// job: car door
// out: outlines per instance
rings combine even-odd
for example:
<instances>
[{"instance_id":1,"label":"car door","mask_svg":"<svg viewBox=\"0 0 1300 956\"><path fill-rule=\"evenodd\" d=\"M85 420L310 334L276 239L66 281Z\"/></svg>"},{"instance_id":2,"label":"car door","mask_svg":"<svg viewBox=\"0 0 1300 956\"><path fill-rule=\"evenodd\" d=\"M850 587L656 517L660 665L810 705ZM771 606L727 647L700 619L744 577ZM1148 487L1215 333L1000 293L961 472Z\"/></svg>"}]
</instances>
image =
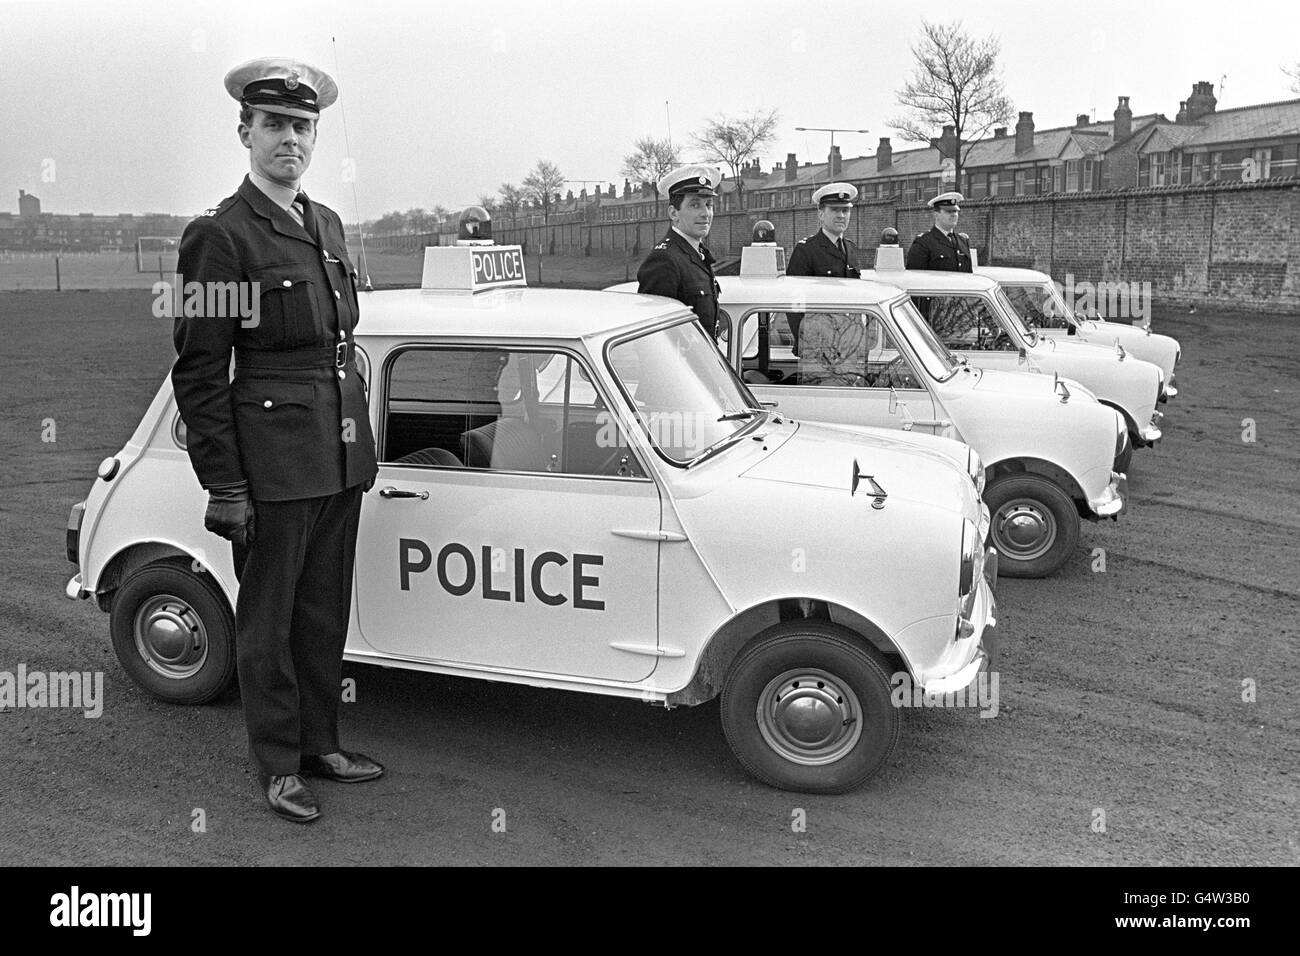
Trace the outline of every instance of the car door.
<instances>
[{"instance_id":1,"label":"car door","mask_svg":"<svg viewBox=\"0 0 1300 956\"><path fill-rule=\"evenodd\" d=\"M657 647L657 593L660 499L655 481L609 424L605 404L580 356L560 349L486 347L422 347L403 350L388 362L381 419L380 468L373 491L364 497L357 560L358 621L365 642L386 655L460 665L615 681L637 681L651 674L656 657L617 649L615 644ZM539 371L570 383L557 394L548 378L539 383Z\"/></svg>"},{"instance_id":2,"label":"car door","mask_svg":"<svg viewBox=\"0 0 1300 956\"><path fill-rule=\"evenodd\" d=\"M749 312L743 318L738 352L742 377L760 400L775 402L780 412L795 418L897 429L910 423L914 431L934 433L936 425L932 398L910 356L898 346L895 333L877 313L862 309L827 309L798 313L762 309Z\"/></svg>"}]
</instances>

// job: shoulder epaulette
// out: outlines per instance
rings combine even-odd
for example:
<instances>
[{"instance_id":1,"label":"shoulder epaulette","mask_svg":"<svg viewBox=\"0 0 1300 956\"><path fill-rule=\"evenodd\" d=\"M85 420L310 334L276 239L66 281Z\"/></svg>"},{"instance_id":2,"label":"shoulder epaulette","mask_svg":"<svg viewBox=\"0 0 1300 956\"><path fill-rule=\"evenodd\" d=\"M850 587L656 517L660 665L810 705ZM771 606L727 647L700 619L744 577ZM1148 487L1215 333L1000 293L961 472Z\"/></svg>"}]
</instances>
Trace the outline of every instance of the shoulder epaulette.
<instances>
[{"instance_id":1,"label":"shoulder epaulette","mask_svg":"<svg viewBox=\"0 0 1300 956\"><path fill-rule=\"evenodd\" d=\"M796 244L799 245L805 244L808 240L807 236L806 238L800 239L798 240Z\"/></svg>"},{"instance_id":2,"label":"shoulder epaulette","mask_svg":"<svg viewBox=\"0 0 1300 956\"><path fill-rule=\"evenodd\" d=\"M652 248L656 250L663 250L669 248L669 243L668 240L661 241L661 242Z\"/></svg>"}]
</instances>

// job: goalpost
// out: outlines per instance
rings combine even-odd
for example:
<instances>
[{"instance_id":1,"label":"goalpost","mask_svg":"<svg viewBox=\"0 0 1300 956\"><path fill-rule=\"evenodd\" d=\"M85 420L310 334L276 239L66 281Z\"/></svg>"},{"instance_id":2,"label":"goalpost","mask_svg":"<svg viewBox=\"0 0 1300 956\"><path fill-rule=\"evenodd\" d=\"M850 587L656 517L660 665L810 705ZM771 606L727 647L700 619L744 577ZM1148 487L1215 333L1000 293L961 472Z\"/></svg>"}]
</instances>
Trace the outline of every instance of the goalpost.
<instances>
[{"instance_id":1,"label":"goalpost","mask_svg":"<svg viewBox=\"0 0 1300 956\"><path fill-rule=\"evenodd\" d=\"M138 237L136 243L136 268L138 273L173 273L176 269L180 236L168 237Z\"/></svg>"}]
</instances>

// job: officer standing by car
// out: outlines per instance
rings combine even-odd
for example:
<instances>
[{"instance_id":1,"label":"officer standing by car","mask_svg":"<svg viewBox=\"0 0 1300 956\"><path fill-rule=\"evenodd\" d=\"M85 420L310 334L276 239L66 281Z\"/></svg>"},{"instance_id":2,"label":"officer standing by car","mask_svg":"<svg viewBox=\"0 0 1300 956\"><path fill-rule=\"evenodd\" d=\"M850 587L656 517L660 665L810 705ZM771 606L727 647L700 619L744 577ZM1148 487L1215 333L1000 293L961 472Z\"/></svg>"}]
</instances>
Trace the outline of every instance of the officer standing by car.
<instances>
[{"instance_id":1,"label":"officer standing by car","mask_svg":"<svg viewBox=\"0 0 1300 956\"><path fill-rule=\"evenodd\" d=\"M210 289L236 284L257 305L253 316L224 314L219 296L205 295L204 312L175 319L173 389L187 432L187 449L196 475L209 496L204 526L232 542L235 571L240 583L236 612L237 668L252 757L266 801L276 814L299 823L319 818L319 802L302 777L309 774L343 782L369 781L383 774L383 767L364 755L341 750L338 735L342 653L348 629L360 498L378 473L366 395L354 359L353 330L359 320L355 272L347 255L341 219L334 211L307 198L300 183L315 146L319 113L337 99L337 86L325 72L293 59L264 57L238 66L225 77L226 90L241 104L238 134L250 157L250 171L236 192L187 226L179 247L178 280Z\"/></svg>"},{"instance_id":2,"label":"officer standing by car","mask_svg":"<svg viewBox=\"0 0 1300 956\"><path fill-rule=\"evenodd\" d=\"M793 276L860 278L856 245L845 236L853 208L852 204L859 191L849 183L836 182L822 187L814 192L812 198L818 207L817 217L820 227L816 233L797 242L790 256L785 274ZM799 325L803 314L788 313L787 319L794 342L794 354L799 355Z\"/></svg>"},{"instance_id":3,"label":"officer standing by car","mask_svg":"<svg viewBox=\"0 0 1300 956\"><path fill-rule=\"evenodd\" d=\"M638 292L678 299L694 311L711 340L716 339L719 287L713 272L714 257L704 242L710 230L714 215L713 203L722 176L717 168L699 165L690 165L674 169L661 178L658 184L659 194L668 197L671 228L664 239L653 248L638 270Z\"/></svg>"},{"instance_id":4,"label":"officer standing by car","mask_svg":"<svg viewBox=\"0 0 1300 956\"><path fill-rule=\"evenodd\" d=\"M934 225L930 231L918 235L908 250L905 262L906 269L973 272L969 239L956 232L960 211L960 203L965 199L959 192L947 192L930 199L927 204L933 211Z\"/></svg>"}]
</instances>

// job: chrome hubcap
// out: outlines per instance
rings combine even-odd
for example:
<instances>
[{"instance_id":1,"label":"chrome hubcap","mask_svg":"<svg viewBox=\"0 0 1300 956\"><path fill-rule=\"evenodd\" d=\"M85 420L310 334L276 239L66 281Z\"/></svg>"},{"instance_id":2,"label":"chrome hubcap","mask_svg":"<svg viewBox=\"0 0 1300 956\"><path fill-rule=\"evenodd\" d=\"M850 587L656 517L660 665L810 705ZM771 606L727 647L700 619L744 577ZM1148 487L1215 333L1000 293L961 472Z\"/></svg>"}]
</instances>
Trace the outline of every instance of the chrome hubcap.
<instances>
[{"instance_id":1,"label":"chrome hubcap","mask_svg":"<svg viewBox=\"0 0 1300 956\"><path fill-rule=\"evenodd\" d=\"M1019 560L1030 560L1040 557L1050 551L1057 535L1056 521L1052 513L1039 502L1028 499L1017 499L1008 502L999 509L992 521L995 540L999 552L1008 557Z\"/></svg>"},{"instance_id":2,"label":"chrome hubcap","mask_svg":"<svg viewBox=\"0 0 1300 956\"><path fill-rule=\"evenodd\" d=\"M154 596L141 604L135 616L134 625L135 644L141 657L152 670L171 679L185 679L199 672L206 659L208 643L205 629L198 615L188 603L175 596L162 594Z\"/></svg>"},{"instance_id":3,"label":"chrome hubcap","mask_svg":"<svg viewBox=\"0 0 1300 956\"><path fill-rule=\"evenodd\" d=\"M862 712L859 700L847 683L825 671L813 668L801 668L784 672L771 680L759 695L756 717L760 731L768 746L787 760L806 766L825 765L841 759L857 744L862 732Z\"/></svg>"}]
</instances>

